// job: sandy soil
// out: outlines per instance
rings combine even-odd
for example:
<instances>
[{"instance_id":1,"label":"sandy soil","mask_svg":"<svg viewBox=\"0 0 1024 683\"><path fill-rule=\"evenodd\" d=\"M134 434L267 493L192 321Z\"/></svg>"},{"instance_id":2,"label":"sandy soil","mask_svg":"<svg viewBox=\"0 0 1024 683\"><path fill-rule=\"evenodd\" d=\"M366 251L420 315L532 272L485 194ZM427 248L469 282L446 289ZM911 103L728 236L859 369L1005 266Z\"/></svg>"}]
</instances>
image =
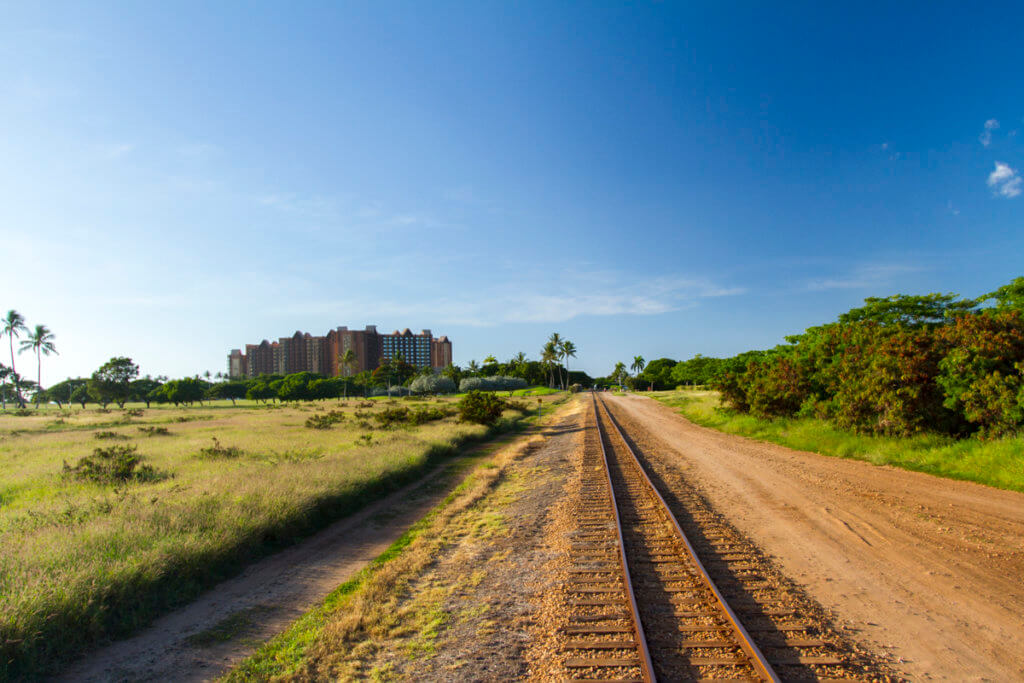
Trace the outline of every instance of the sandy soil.
<instances>
[{"instance_id":1,"label":"sandy soil","mask_svg":"<svg viewBox=\"0 0 1024 683\"><path fill-rule=\"evenodd\" d=\"M257 649L258 645L286 629L288 625L374 559L444 497L458 482L440 475L455 461L449 461L419 482L406 487L344 519L295 546L260 561L235 578L218 585L187 606L160 619L135 637L114 643L91 654L69 668L60 679L67 681L142 681L155 680L200 681L214 679ZM189 643L189 637L205 631L232 615L251 615L232 637L221 642ZM486 445L468 452L474 454ZM502 444L513 436L498 440Z\"/></svg>"},{"instance_id":2,"label":"sandy soil","mask_svg":"<svg viewBox=\"0 0 1024 683\"><path fill-rule=\"evenodd\" d=\"M574 400L559 410L550 421L502 471L500 484L476 505L449 523L445 533L450 536L425 572L410 580L409 589L398 609L413 628L397 628L385 638L375 636L376 651L371 660L362 662L361 670L391 680L437 681L460 680L483 681L521 680L528 675L527 649L533 645L538 616L538 597L553 589L555 579L547 565L557 554L546 533L572 467L571 460L581 448L580 403Z\"/></svg>"},{"instance_id":3,"label":"sandy soil","mask_svg":"<svg viewBox=\"0 0 1024 683\"><path fill-rule=\"evenodd\" d=\"M626 428L644 428L658 448L645 454L683 472L711 504L776 562L792 580L858 632L857 638L878 652L897 656L900 668L916 679L1021 681L1024 670L1024 494L902 470L796 451L696 426L667 407L641 396L626 396L610 402Z\"/></svg>"}]
</instances>

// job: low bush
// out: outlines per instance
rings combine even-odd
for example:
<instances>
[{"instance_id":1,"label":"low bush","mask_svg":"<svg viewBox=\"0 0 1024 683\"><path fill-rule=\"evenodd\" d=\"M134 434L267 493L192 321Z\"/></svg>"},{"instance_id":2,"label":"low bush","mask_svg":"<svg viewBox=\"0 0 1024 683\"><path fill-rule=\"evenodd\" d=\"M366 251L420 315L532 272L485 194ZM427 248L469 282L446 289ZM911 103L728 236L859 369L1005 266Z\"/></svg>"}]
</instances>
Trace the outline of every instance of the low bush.
<instances>
[{"instance_id":1,"label":"low bush","mask_svg":"<svg viewBox=\"0 0 1024 683\"><path fill-rule=\"evenodd\" d=\"M333 410L321 415L314 415L306 419L305 423L305 427L318 430L329 429L335 424L342 422L345 418L345 412L337 410Z\"/></svg>"},{"instance_id":2,"label":"low bush","mask_svg":"<svg viewBox=\"0 0 1024 683\"><path fill-rule=\"evenodd\" d=\"M455 393L456 389L455 383L451 378L441 375L421 375L413 380L410 386L410 390L416 394L448 394Z\"/></svg>"},{"instance_id":3,"label":"low bush","mask_svg":"<svg viewBox=\"0 0 1024 683\"><path fill-rule=\"evenodd\" d=\"M460 421L480 424L488 426L494 425L500 418L507 404L504 400L492 393L476 390L470 390L458 403L459 417Z\"/></svg>"},{"instance_id":4,"label":"low bush","mask_svg":"<svg viewBox=\"0 0 1024 683\"><path fill-rule=\"evenodd\" d=\"M459 392L463 393L471 391L507 391L511 392L516 390L525 389L528 385L525 379L516 377L498 376L492 376L490 377L471 377L462 380L459 385Z\"/></svg>"},{"instance_id":5,"label":"low bush","mask_svg":"<svg viewBox=\"0 0 1024 683\"><path fill-rule=\"evenodd\" d=\"M83 457L72 467L65 462L63 468L65 475L104 484L115 484L133 482L149 482L161 480L169 476L156 470L150 465L142 464L142 457L138 455L136 445L115 445L107 448L95 448L92 455Z\"/></svg>"},{"instance_id":6,"label":"low bush","mask_svg":"<svg viewBox=\"0 0 1024 683\"><path fill-rule=\"evenodd\" d=\"M213 445L199 450L198 457L208 459L232 459L242 456L243 452L240 448L232 446L222 446L217 438L212 437Z\"/></svg>"},{"instance_id":7,"label":"low bush","mask_svg":"<svg viewBox=\"0 0 1024 683\"><path fill-rule=\"evenodd\" d=\"M102 431L98 431L93 434L93 437L98 440L126 440L129 438L125 435L114 431L107 430Z\"/></svg>"},{"instance_id":8,"label":"low bush","mask_svg":"<svg viewBox=\"0 0 1024 683\"><path fill-rule=\"evenodd\" d=\"M145 414L143 409L134 408L132 409L127 409L123 411L124 417L141 417Z\"/></svg>"},{"instance_id":9,"label":"low bush","mask_svg":"<svg viewBox=\"0 0 1024 683\"><path fill-rule=\"evenodd\" d=\"M141 432L146 434L151 437L158 436L170 436L171 432L166 427L158 426L139 426L138 429Z\"/></svg>"}]
</instances>

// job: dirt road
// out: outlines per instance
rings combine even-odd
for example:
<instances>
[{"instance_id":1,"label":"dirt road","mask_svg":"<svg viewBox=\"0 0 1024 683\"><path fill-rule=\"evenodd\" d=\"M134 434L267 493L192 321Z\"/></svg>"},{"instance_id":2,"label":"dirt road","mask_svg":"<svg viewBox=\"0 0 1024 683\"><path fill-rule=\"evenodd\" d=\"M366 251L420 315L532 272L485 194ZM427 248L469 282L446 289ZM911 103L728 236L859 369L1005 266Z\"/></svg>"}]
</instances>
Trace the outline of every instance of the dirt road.
<instances>
[{"instance_id":1,"label":"dirt road","mask_svg":"<svg viewBox=\"0 0 1024 683\"><path fill-rule=\"evenodd\" d=\"M160 619L134 637L114 643L91 654L70 667L60 679L66 681L154 680L199 681L214 679L252 652L259 644L283 631L288 625L374 559L447 494L459 480L444 475L447 468L457 466L463 458L474 457L515 437L507 436L487 445L468 450L464 456L439 467L431 475L374 503L291 548L256 563L239 576L218 585L191 604Z\"/></svg>"},{"instance_id":2,"label":"dirt road","mask_svg":"<svg viewBox=\"0 0 1024 683\"><path fill-rule=\"evenodd\" d=\"M954 680L1021 680L1024 670L1024 495L897 469L800 452L696 426L667 407L643 397L627 396L610 402L617 415L633 433L641 433L638 444L647 456L685 474L718 511L772 557L788 576L845 623L859 630L857 637L867 646L900 658L900 667L914 678Z\"/></svg>"}]
</instances>

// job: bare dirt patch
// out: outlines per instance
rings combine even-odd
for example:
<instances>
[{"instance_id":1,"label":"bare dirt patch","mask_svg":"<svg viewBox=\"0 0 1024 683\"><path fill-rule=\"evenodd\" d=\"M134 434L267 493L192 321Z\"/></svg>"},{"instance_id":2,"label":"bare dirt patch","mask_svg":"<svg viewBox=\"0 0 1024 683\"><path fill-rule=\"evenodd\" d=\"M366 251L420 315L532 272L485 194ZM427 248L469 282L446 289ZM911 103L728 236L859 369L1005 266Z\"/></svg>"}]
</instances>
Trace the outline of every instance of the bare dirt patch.
<instances>
[{"instance_id":1,"label":"bare dirt patch","mask_svg":"<svg viewBox=\"0 0 1024 683\"><path fill-rule=\"evenodd\" d=\"M637 438L647 455L682 474L720 514L752 541L806 592L842 620L842 625L879 656L891 658L912 677L954 680L1016 680L1024 676L1024 585L1024 495L969 483L797 451L696 426L666 407L640 396L615 398L616 414Z\"/></svg>"},{"instance_id":2,"label":"bare dirt patch","mask_svg":"<svg viewBox=\"0 0 1024 683\"><path fill-rule=\"evenodd\" d=\"M574 401L502 469L500 481L486 497L446 523L435 558L414 576L396 582L408 581L393 609L399 616L384 634L373 634L373 648L363 648L359 642L349 644L350 660L361 651L372 651L343 671L356 678L415 680L516 680L528 677L528 662L524 653L534 640L539 596L552 587L553 576L545 567L557 552L548 545L546 531L552 510L563 497L563 487L571 467L570 459L580 446L579 401Z\"/></svg>"}]
</instances>

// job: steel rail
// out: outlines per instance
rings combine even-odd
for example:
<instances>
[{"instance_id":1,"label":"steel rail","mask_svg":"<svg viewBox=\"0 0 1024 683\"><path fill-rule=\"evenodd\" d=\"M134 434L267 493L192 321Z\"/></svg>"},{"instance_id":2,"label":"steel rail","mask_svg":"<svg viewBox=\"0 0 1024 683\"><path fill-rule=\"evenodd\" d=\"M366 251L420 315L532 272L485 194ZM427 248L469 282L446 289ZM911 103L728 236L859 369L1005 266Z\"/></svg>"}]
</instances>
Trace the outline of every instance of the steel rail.
<instances>
[{"instance_id":1,"label":"steel rail","mask_svg":"<svg viewBox=\"0 0 1024 683\"><path fill-rule=\"evenodd\" d=\"M636 454L625 437L619 424L608 408L602 398L600 402L612 425L634 462L644 482L659 502L679 537L685 546L701 580L712 593L722 611L726 616L742 650L747 654L756 673L769 681L780 683L779 678L741 622L713 581L676 518L645 470ZM598 412L597 419L600 428L601 419ZM597 399L595 394L595 412ZM602 451L605 445L602 439Z\"/></svg>"},{"instance_id":2,"label":"steel rail","mask_svg":"<svg viewBox=\"0 0 1024 683\"><path fill-rule=\"evenodd\" d=\"M650 683L656 683L656 678L633 587L625 551L625 544L614 486L611 479L611 471L605 444L604 433L598 409L596 396L592 395L594 406L595 420L598 432L598 438L601 448L609 494L611 498L611 508L614 519L618 542L620 563L625 583L625 588L629 599L634 629L634 635L640 655L640 666L643 680Z\"/></svg>"}]
</instances>

